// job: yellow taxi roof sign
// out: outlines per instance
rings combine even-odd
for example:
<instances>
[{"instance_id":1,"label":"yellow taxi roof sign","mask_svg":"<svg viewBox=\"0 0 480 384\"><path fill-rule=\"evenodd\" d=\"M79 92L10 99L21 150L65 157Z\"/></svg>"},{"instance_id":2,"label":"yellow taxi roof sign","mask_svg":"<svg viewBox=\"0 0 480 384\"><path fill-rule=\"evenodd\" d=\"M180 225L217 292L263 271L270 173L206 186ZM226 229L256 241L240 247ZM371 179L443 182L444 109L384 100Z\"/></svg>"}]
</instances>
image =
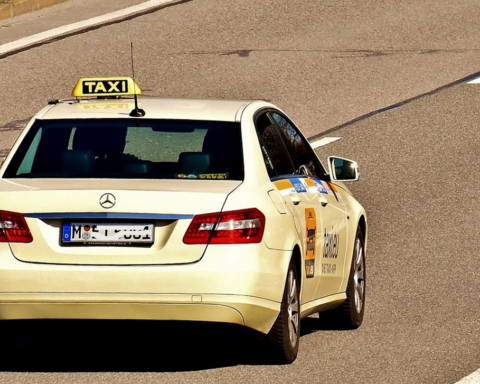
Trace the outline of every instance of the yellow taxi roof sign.
<instances>
[{"instance_id":1,"label":"yellow taxi roof sign","mask_svg":"<svg viewBox=\"0 0 480 384\"><path fill-rule=\"evenodd\" d=\"M106 96L116 96L141 94L141 90L131 77L112 77L110 78L83 78L78 81L72 93L72 96L77 97Z\"/></svg>"}]
</instances>

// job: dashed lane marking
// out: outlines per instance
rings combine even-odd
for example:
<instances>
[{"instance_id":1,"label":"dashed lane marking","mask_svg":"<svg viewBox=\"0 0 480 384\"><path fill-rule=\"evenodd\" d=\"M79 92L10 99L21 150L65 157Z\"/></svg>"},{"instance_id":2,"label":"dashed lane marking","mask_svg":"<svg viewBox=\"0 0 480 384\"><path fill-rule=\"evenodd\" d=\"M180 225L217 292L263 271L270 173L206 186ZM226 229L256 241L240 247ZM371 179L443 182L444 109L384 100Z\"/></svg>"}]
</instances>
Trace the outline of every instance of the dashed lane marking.
<instances>
[{"instance_id":1,"label":"dashed lane marking","mask_svg":"<svg viewBox=\"0 0 480 384\"><path fill-rule=\"evenodd\" d=\"M341 139L341 137L326 137L319 140L312 142L311 145L313 149L320 147L320 146L324 146L333 142Z\"/></svg>"}]
</instances>

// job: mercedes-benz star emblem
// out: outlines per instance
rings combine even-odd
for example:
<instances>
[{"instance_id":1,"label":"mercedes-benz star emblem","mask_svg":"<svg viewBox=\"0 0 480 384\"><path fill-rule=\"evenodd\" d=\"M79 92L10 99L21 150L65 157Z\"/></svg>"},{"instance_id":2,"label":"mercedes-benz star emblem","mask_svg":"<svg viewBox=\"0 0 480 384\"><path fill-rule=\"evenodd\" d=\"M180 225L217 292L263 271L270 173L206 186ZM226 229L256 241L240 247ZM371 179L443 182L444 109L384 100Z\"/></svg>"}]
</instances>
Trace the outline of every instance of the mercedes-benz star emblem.
<instances>
[{"instance_id":1,"label":"mercedes-benz star emblem","mask_svg":"<svg viewBox=\"0 0 480 384\"><path fill-rule=\"evenodd\" d=\"M116 199L114 195L110 193L104 193L100 198L99 202L102 207L106 209L110 209L111 208L115 205L116 201Z\"/></svg>"}]
</instances>

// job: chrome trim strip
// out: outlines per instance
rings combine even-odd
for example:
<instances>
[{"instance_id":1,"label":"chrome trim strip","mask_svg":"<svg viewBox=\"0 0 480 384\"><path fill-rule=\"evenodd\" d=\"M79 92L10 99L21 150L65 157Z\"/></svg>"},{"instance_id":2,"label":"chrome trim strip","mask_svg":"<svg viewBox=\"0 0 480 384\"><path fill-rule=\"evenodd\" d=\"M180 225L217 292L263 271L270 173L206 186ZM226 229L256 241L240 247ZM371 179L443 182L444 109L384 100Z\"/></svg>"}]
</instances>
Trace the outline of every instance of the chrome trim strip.
<instances>
[{"instance_id":1,"label":"chrome trim strip","mask_svg":"<svg viewBox=\"0 0 480 384\"><path fill-rule=\"evenodd\" d=\"M346 294L344 291L339 293L335 294L324 297L302 304L300 308L301 314L301 320L312 314L320 311L325 310L332 309L338 306L344 301L346 300Z\"/></svg>"},{"instance_id":2,"label":"chrome trim strip","mask_svg":"<svg viewBox=\"0 0 480 384\"><path fill-rule=\"evenodd\" d=\"M134 213L115 213L109 212L87 213L63 213L25 213L24 216L29 218L46 219L125 219L158 220L172 220L193 219L194 215L163 214Z\"/></svg>"}]
</instances>

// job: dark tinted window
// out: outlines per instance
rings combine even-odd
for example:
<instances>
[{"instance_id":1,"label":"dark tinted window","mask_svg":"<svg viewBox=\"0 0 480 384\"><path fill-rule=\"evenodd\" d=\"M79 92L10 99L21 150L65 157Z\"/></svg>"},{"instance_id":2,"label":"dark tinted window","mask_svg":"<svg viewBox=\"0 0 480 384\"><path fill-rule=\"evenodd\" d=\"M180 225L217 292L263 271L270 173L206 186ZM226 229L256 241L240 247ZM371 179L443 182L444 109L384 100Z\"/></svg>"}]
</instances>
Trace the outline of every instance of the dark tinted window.
<instances>
[{"instance_id":1,"label":"dark tinted window","mask_svg":"<svg viewBox=\"0 0 480 384\"><path fill-rule=\"evenodd\" d=\"M299 174L303 174L307 173L314 176L324 176L325 171L319 162L316 156L310 146L298 131L298 129L289 121L284 117L277 113L271 113L271 116L278 126L286 146L290 154L295 168L295 172Z\"/></svg>"},{"instance_id":2,"label":"dark tinted window","mask_svg":"<svg viewBox=\"0 0 480 384\"><path fill-rule=\"evenodd\" d=\"M282 139L279 135L275 126L270 120L267 114L262 114L256 118L255 124L266 166L269 176L272 177L294 173L294 168L286 147Z\"/></svg>"},{"instance_id":3,"label":"dark tinted window","mask_svg":"<svg viewBox=\"0 0 480 384\"><path fill-rule=\"evenodd\" d=\"M227 179L243 180L243 161L240 128L239 123L223 122L164 120L143 119L139 120L127 119L85 119L81 120L37 120L18 149L4 176L8 178L155 178Z\"/></svg>"}]
</instances>

